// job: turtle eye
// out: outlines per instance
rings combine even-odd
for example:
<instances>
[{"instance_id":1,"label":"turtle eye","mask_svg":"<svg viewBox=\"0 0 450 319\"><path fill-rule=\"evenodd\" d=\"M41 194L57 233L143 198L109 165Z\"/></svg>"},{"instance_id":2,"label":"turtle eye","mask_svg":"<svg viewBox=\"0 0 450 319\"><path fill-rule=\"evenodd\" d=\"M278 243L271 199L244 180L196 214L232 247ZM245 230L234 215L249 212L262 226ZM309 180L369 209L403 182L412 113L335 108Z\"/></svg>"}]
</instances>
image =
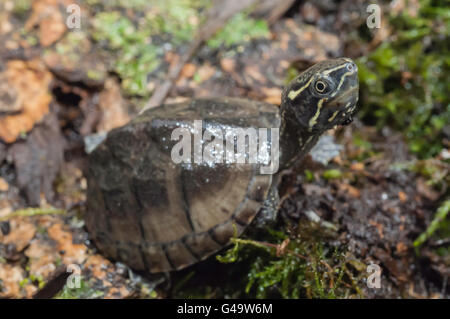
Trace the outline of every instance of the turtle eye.
<instances>
[{"instance_id":1,"label":"turtle eye","mask_svg":"<svg viewBox=\"0 0 450 319\"><path fill-rule=\"evenodd\" d=\"M319 93L323 93L325 92L327 88L327 84L323 81L321 80L319 80L315 82L315 90Z\"/></svg>"}]
</instances>

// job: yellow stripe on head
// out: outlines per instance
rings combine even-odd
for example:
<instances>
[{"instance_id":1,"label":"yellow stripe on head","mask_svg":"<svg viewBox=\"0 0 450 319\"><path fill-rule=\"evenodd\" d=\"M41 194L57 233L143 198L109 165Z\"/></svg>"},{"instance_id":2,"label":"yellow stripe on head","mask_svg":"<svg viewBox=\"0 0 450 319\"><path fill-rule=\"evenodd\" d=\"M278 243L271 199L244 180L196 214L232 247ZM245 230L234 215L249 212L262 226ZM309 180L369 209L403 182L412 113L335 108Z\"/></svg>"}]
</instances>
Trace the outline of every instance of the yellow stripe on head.
<instances>
[{"instance_id":1,"label":"yellow stripe on head","mask_svg":"<svg viewBox=\"0 0 450 319\"><path fill-rule=\"evenodd\" d=\"M292 90L288 93L288 97L292 100L293 100L303 91L310 85L312 80L313 80L313 77L311 77L309 81L302 87L297 90Z\"/></svg>"},{"instance_id":2,"label":"yellow stripe on head","mask_svg":"<svg viewBox=\"0 0 450 319\"><path fill-rule=\"evenodd\" d=\"M333 72L345 67L346 67L346 64L341 64L343 65L340 65L334 68L324 71L323 72L324 75L328 75Z\"/></svg>"},{"instance_id":3,"label":"yellow stripe on head","mask_svg":"<svg viewBox=\"0 0 450 319\"><path fill-rule=\"evenodd\" d=\"M311 130L316 123L317 125L317 118L319 117L324 100L327 100L327 98L324 98L320 99L317 106L317 110L314 116L310 119L309 123L309 127Z\"/></svg>"},{"instance_id":4,"label":"yellow stripe on head","mask_svg":"<svg viewBox=\"0 0 450 319\"><path fill-rule=\"evenodd\" d=\"M335 111L332 115L328 120L328 122L332 122L336 117L339 112L340 111Z\"/></svg>"}]
</instances>

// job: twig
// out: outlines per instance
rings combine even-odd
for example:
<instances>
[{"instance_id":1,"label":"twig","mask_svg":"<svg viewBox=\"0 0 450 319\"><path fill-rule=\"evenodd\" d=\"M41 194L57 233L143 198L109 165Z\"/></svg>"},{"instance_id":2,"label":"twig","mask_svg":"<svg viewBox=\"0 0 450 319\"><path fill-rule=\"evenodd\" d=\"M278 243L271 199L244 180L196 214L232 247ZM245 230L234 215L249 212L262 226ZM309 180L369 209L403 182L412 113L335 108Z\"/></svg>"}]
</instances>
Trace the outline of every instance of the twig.
<instances>
[{"instance_id":1,"label":"twig","mask_svg":"<svg viewBox=\"0 0 450 319\"><path fill-rule=\"evenodd\" d=\"M65 210L50 208L45 209L41 208L26 208L28 209L17 210L5 216L0 217L0 221L4 221L12 218L21 216L22 217L26 217L38 215L42 215L61 214L65 214L66 212Z\"/></svg>"},{"instance_id":2,"label":"twig","mask_svg":"<svg viewBox=\"0 0 450 319\"><path fill-rule=\"evenodd\" d=\"M67 272L65 266L60 266L51 274L50 278L47 283L43 288L39 290L33 295L33 299L49 299L54 297L64 286L71 272Z\"/></svg>"},{"instance_id":3,"label":"twig","mask_svg":"<svg viewBox=\"0 0 450 319\"><path fill-rule=\"evenodd\" d=\"M249 244L261 248L276 249L280 246L279 245L266 242L262 242L258 241L245 239L235 238L231 238L230 241L234 243ZM284 252L290 254L303 259L308 260L308 257L305 256L288 249L287 248Z\"/></svg>"},{"instance_id":4,"label":"twig","mask_svg":"<svg viewBox=\"0 0 450 319\"><path fill-rule=\"evenodd\" d=\"M247 8L257 1L255 0L227 0L229 1L218 2L208 11L206 21L198 30L194 40L187 51L176 65L169 70L168 76L164 83L159 87L155 89L155 92L147 103L145 107L138 113L141 114L147 110L163 103L179 76L185 64L192 58L195 53L202 45L205 42L220 30L230 18L239 12Z\"/></svg>"},{"instance_id":5,"label":"twig","mask_svg":"<svg viewBox=\"0 0 450 319\"><path fill-rule=\"evenodd\" d=\"M440 224L446 217L450 210L450 200L446 200L438 209L436 214L432 221L425 231L425 232L420 235L414 242L413 245L416 250L416 252L418 252L418 248L432 236L434 232L438 229Z\"/></svg>"}]
</instances>

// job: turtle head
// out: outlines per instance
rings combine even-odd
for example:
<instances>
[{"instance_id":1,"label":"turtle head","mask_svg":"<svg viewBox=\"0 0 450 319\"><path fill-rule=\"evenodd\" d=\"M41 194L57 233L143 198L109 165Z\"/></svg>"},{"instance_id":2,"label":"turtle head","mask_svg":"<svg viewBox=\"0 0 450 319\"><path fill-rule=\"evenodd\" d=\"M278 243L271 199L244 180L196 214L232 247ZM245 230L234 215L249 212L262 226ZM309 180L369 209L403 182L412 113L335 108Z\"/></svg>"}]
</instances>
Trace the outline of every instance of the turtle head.
<instances>
[{"instance_id":1,"label":"turtle head","mask_svg":"<svg viewBox=\"0 0 450 319\"><path fill-rule=\"evenodd\" d=\"M358 72L356 64L350 58L339 58L319 62L306 70L293 80L289 84L284 90L282 100L282 113L290 116L294 115L302 130L306 130L310 132L320 133L337 125L346 125L351 123L358 99L358 92L359 88L358 79ZM288 112L283 112L283 110L288 110Z\"/></svg>"}]
</instances>

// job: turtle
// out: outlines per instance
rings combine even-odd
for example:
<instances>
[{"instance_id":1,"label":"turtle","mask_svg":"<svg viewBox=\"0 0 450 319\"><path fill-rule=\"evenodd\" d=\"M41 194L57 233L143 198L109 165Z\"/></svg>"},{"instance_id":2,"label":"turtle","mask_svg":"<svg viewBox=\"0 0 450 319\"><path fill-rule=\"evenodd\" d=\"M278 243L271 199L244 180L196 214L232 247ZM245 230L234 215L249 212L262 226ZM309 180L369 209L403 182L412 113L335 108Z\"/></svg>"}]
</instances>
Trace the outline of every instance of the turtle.
<instances>
[{"instance_id":1,"label":"turtle","mask_svg":"<svg viewBox=\"0 0 450 319\"><path fill-rule=\"evenodd\" d=\"M179 103L164 104L141 113L124 126L111 130L104 141L99 144L89 156L87 178L87 212L85 218L86 226L97 248L109 258L123 263L136 270L152 274L176 271L197 263L218 252L229 244L232 237L241 236L249 224L265 225L276 218L279 197L277 188L282 174L298 163L316 143L322 133L338 125L351 124L358 100L358 72L356 64L349 58L342 57L318 62L304 71L287 84L283 91L279 107L265 102L233 97L198 98ZM265 148L275 155L269 162L278 162L274 171L262 170L268 162L250 161L250 127L259 132L267 128L266 135L274 138L265 139ZM245 154L240 161L226 160L229 151L236 151L236 136L224 140L232 145L227 149L219 137L240 130L245 133ZM196 158L197 155L205 155L205 149L217 137L214 161ZM207 131L220 134L204 136ZM182 139L186 148L180 149ZM196 145L201 145L200 151L195 149ZM192 141L185 133L191 133ZM195 133L199 133L195 142Z\"/></svg>"}]
</instances>

